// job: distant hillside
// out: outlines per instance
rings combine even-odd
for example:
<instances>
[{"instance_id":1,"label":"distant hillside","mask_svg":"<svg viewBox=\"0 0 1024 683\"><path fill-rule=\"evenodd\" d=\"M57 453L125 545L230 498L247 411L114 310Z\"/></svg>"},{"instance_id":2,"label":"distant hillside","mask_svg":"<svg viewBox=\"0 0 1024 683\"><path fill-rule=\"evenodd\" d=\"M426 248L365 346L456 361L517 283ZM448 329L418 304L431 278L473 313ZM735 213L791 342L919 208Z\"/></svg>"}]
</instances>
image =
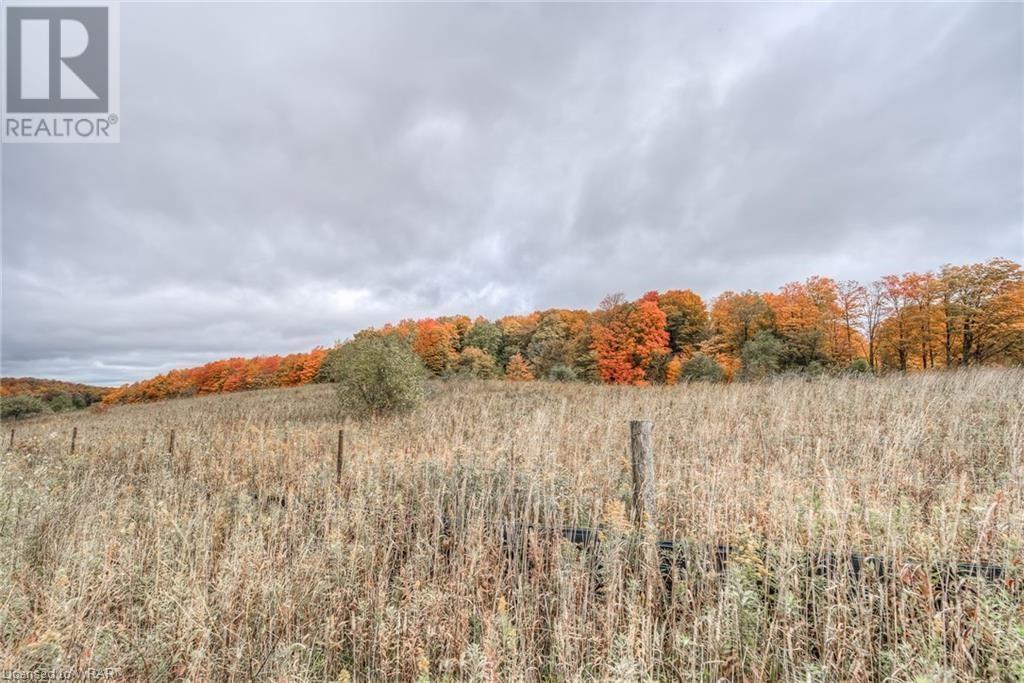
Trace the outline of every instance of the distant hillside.
<instances>
[{"instance_id":1,"label":"distant hillside","mask_svg":"<svg viewBox=\"0 0 1024 683\"><path fill-rule=\"evenodd\" d=\"M299 353L282 356L266 356L251 358L233 358L215 361L195 368L177 369L150 379L122 386L108 391L102 399L105 404L145 402L169 398L270 388L297 386L315 381L328 350L318 347L307 353Z\"/></svg>"},{"instance_id":2,"label":"distant hillside","mask_svg":"<svg viewBox=\"0 0 1024 683\"><path fill-rule=\"evenodd\" d=\"M80 401L86 405L100 401L112 388L94 386L56 380L27 377L20 378L0 378L0 396L6 397L27 395L38 397L48 402L61 396L80 397Z\"/></svg>"}]
</instances>

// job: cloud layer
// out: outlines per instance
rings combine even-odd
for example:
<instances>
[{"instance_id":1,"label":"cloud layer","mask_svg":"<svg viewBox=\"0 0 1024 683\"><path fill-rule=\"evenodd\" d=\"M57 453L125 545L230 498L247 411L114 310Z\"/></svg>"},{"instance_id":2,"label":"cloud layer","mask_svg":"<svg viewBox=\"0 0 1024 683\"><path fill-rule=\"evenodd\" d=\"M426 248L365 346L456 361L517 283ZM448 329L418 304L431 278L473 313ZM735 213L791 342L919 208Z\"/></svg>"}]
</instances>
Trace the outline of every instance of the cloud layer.
<instances>
[{"instance_id":1,"label":"cloud layer","mask_svg":"<svg viewBox=\"0 0 1024 683\"><path fill-rule=\"evenodd\" d=\"M305 350L391 319L458 312L493 316L545 307L593 307L607 292L691 287L708 296L730 288L769 288L816 273L856 278L1024 253L1023 8L1020 4L625 6L597 5L128 5L122 6L122 142L115 145L10 145L3 148L3 375L41 375L112 385L220 357Z\"/></svg>"}]
</instances>

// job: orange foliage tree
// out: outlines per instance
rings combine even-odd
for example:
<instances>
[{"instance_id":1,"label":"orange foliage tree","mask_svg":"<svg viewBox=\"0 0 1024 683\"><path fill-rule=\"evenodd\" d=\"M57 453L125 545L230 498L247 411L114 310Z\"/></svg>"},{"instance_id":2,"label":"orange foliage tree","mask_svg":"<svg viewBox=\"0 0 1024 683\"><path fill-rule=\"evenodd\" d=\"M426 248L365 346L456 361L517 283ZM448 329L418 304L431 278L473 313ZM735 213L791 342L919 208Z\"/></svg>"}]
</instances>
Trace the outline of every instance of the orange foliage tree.
<instances>
[{"instance_id":1,"label":"orange foliage tree","mask_svg":"<svg viewBox=\"0 0 1024 683\"><path fill-rule=\"evenodd\" d=\"M508 361L505 374L506 379L517 381L530 381L534 380L534 376L528 364L522 354L516 353Z\"/></svg>"},{"instance_id":2,"label":"orange foliage tree","mask_svg":"<svg viewBox=\"0 0 1024 683\"><path fill-rule=\"evenodd\" d=\"M745 343L751 340L759 331L772 329L773 323L772 311L761 294L750 291L739 293L727 291L713 301L711 315L713 337L710 346L716 355L723 354L738 359Z\"/></svg>"},{"instance_id":3,"label":"orange foliage tree","mask_svg":"<svg viewBox=\"0 0 1024 683\"><path fill-rule=\"evenodd\" d=\"M457 358L459 333L455 325L449 322L442 322L432 319L427 319L417 322L412 343L413 351L420 357L426 367L436 375L442 375L452 367Z\"/></svg>"},{"instance_id":4,"label":"orange foliage tree","mask_svg":"<svg viewBox=\"0 0 1024 683\"><path fill-rule=\"evenodd\" d=\"M964 366L994 362L1011 363L1024 362L1024 271L1019 264L1009 260L996 258L981 264L944 267L940 273L942 306L945 312L943 324L944 352L948 364Z\"/></svg>"},{"instance_id":5,"label":"orange foliage tree","mask_svg":"<svg viewBox=\"0 0 1024 683\"><path fill-rule=\"evenodd\" d=\"M665 313L658 305L658 296L656 292L650 292L634 303L624 303L620 296L610 296L605 299L593 325L593 350L596 355L598 374L606 383L641 385L648 383L647 370L655 359L669 353L669 335L666 329L667 321Z\"/></svg>"},{"instance_id":6,"label":"orange foliage tree","mask_svg":"<svg viewBox=\"0 0 1024 683\"><path fill-rule=\"evenodd\" d=\"M887 318L881 326L879 344L888 359L895 359L895 366L902 371L907 370L912 341L914 311L912 305L916 281L910 273L903 276L891 275L884 276L879 282L882 299L886 308Z\"/></svg>"}]
</instances>

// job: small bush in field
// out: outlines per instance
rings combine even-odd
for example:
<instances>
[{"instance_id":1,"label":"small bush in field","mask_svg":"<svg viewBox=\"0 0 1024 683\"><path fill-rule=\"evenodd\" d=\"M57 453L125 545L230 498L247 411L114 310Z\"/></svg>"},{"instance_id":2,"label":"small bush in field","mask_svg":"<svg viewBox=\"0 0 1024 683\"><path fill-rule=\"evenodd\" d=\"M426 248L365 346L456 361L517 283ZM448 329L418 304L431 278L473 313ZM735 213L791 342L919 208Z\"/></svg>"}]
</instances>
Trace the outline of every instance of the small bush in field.
<instances>
[{"instance_id":1,"label":"small bush in field","mask_svg":"<svg viewBox=\"0 0 1024 683\"><path fill-rule=\"evenodd\" d=\"M547 376L549 380L564 382L572 382L577 380L577 372L572 368L563 364L555 364L548 372Z\"/></svg>"},{"instance_id":2,"label":"small bush in field","mask_svg":"<svg viewBox=\"0 0 1024 683\"><path fill-rule=\"evenodd\" d=\"M783 356L785 349L782 341L770 332L762 331L756 334L752 340L746 342L741 350L742 362L741 378L751 380L762 379L778 372L782 369Z\"/></svg>"},{"instance_id":3,"label":"small bush in field","mask_svg":"<svg viewBox=\"0 0 1024 683\"><path fill-rule=\"evenodd\" d=\"M343 409L352 416L361 418L409 412L423 401L425 394L425 384L428 373L421 360L404 341L392 336L367 336L350 341L331 351L325 362L325 378L337 385L337 395Z\"/></svg>"},{"instance_id":4,"label":"small bush in field","mask_svg":"<svg viewBox=\"0 0 1024 683\"><path fill-rule=\"evenodd\" d=\"M0 415L4 418L15 418L15 419L49 411L46 405L39 397L23 395L19 396L4 397L0 402Z\"/></svg>"},{"instance_id":5,"label":"small bush in field","mask_svg":"<svg viewBox=\"0 0 1024 683\"><path fill-rule=\"evenodd\" d=\"M715 359L703 353L698 352L686 362L682 369L682 376L689 381L696 381L719 382L723 381L725 376L724 370Z\"/></svg>"},{"instance_id":6,"label":"small bush in field","mask_svg":"<svg viewBox=\"0 0 1024 683\"><path fill-rule=\"evenodd\" d=\"M497 376L497 366L492 356L479 348L470 346L460 352L457 362L457 374L460 376L481 379L491 379Z\"/></svg>"},{"instance_id":7,"label":"small bush in field","mask_svg":"<svg viewBox=\"0 0 1024 683\"><path fill-rule=\"evenodd\" d=\"M864 374L869 372L870 368L866 359L862 358L857 358L851 361L847 367L847 372L851 374Z\"/></svg>"},{"instance_id":8,"label":"small bush in field","mask_svg":"<svg viewBox=\"0 0 1024 683\"><path fill-rule=\"evenodd\" d=\"M50 409L54 412L63 412L76 409L82 406L77 405L72 395L67 393L61 393L49 399L48 404Z\"/></svg>"}]
</instances>

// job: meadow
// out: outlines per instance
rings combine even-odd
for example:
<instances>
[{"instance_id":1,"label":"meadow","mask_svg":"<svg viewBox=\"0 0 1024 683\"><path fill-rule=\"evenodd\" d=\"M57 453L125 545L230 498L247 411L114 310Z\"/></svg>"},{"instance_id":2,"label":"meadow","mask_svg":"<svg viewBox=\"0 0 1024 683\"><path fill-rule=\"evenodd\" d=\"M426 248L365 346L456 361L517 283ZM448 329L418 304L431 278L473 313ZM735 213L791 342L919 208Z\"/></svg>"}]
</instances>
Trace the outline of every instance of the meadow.
<instances>
[{"instance_id":1,"label":"meadow","mask_svg":"<svg viewBox=\"0 0 1024 683\"><path fill-rule=\"evenodd\" d=\"M455 381L432 383L430 400L408 416L345 423L328 385L173 400L5 422L0 470L0 670L112 668L129 680L901 680L1023 680L1024 664L1024 370L988 369L870 378L781 379L762 383L634 388L576 384ZM696 558L668 586L648 560L630 523L629 419L653 419L659 538L676 540ZM808 572L808 558L822 553L879 555L893 560L894 575ZM999 581L967 578L937 583L935 568L962 561L996 563L1005 570ZM542 530L567 525L601 528L601 545L584 550ZM502 523L533 525L515 555L502 543ZM723 543L734 551L723 571L699 558ZM341 481L335 473L338 430L345 427Z\"/></svg>"}]
</instances>

